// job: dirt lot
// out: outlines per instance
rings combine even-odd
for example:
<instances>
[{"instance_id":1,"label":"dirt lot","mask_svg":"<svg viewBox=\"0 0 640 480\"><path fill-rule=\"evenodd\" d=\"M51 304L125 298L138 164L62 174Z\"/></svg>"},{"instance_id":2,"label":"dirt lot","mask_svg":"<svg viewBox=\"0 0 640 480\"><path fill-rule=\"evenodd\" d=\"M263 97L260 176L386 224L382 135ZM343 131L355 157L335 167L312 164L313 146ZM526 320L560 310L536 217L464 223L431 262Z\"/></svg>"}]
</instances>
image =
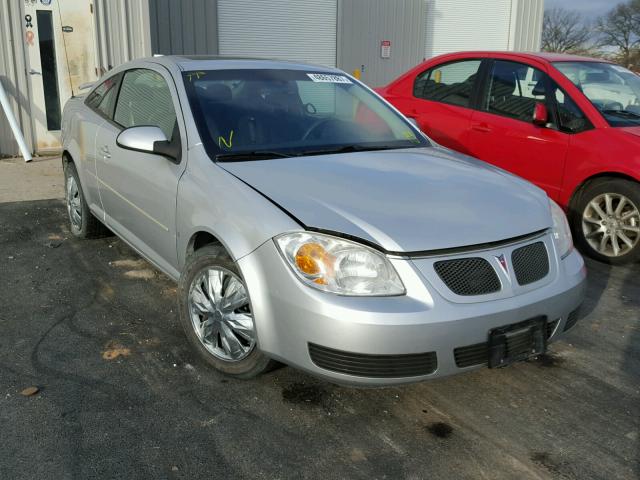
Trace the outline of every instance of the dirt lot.
<instances>
[{"instance_id":1,"label":"dirt lot","mask_svg":"<svg viewBox=\"0 0 640 480\"><path fill-rule=\"evenodd\" d=\"M167 478L478 479L640 479L640 264L618 269L589 261L589 290L584 317L544 358L499 370L486 370L401 388L359 389L333 386L285 366L254 381L235 381L210 370L190 350L175 316L175 286L114 237L84 242L69 236L63 202L57 200L31 200L0 203L0 478L75 479L100 478ZM34 396L24 396L19 393L31 385L40 388ZM5 173L0 164L0 186Z\"/></svg>"}]
</instances>

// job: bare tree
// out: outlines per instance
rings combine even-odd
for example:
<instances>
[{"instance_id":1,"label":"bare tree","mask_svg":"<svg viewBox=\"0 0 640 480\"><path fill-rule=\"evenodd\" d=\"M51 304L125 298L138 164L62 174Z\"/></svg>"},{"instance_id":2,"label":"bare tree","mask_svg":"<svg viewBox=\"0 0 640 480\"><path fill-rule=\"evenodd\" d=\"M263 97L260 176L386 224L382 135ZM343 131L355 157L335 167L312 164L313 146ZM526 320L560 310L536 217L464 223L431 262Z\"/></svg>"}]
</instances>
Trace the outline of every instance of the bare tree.
<instances>
[{"instance_id":1,"label":"bare tree","mask_svg":"<svg viewBox=\"0 0 640 480\"><path fill-rule=\"evenodd\" d=\"M582 16L577 12L560 8L553 8L545 11L543 20L542 43L542 49L546 51L562 53L568 53L583 52L588 50L587 44L591 38L592 32L588 25L586 25Z\"/></svg>"},{"instance_id":2,"label":"bare tree","mask_svg":"<svg viewBox=\"0 0 640 480\"><path fill-rule=\"evenodd\" d=\"M597 25L597 30L599 34L600 45L619 48L620 54L620 60L625 66L629 66L636 51L640 45L640 0L632 0L625 3L622 3L613 8L608 14L598 20Z\"/></svg>"}]
</instances>

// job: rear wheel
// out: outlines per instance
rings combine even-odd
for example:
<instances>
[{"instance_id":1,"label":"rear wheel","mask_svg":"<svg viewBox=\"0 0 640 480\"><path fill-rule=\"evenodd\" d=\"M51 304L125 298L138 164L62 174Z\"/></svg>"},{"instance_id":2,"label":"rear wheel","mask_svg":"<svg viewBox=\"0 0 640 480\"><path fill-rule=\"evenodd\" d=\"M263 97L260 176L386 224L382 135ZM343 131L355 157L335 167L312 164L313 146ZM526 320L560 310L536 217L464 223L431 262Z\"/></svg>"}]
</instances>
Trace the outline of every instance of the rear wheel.
<instances>
[{"instance_id":1,"label":"rear wheel","mask_svg":"<svg viewBox=\"0 0 640 480\"><path fill-rule=\"evenodd\" d=\"M596 259L610 264L621 264L631 262L640 258L640 184L626 179L609 178L595 181L585 187L576 201L572 224L574 236L577 244L583 252Z\"/></svg>"},{"instance_id":2,"label":"rear wheel","mask_svg":"<svg viewBox=\"0 0 640 480\"><path fill-rule=\"evenodd\" d=\"M207 363L223 373L245 379L252 378L270 369L275 363L259 351L257 344L256 330L247 287L237 267L220 245L206 245L190 256L180 281L179 296L179 309L181 322L189 341Z\"/></svg>"},{"instance_id":3,"label":"rear wheel","mask_svg":"<svg viewBox=\"0 0 640 480\"><path fill-rule=\"evenodd\" d=\"M65 163L64 167L65 185L65 199L70 225L70 229L74 236L81 238L97 238L105 236L108 232L105 226L93 215L89 209L83 192L75 165L70 161Z\"/></svg>"}]
</instances>

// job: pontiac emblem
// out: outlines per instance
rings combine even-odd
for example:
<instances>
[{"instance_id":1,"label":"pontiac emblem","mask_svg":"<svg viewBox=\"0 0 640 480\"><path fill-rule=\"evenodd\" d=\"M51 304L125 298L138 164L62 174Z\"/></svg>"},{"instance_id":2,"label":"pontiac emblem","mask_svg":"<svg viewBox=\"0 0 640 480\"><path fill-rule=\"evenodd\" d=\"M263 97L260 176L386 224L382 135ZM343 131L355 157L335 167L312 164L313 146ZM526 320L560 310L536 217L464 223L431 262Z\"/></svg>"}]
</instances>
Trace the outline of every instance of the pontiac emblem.
<instances>
[{"instance_id":1,"label":"pontiac emblem","mask_svg":"<svg viewBox=\"0 0 640 480\"><path fill-rule=\"evenodd\" d=\"M504 273L508 276L509 276L508 264L506 258L504 254L500 254L502 255L495 256L495 257L498 261Z\"/></svg>"}]
</instances>

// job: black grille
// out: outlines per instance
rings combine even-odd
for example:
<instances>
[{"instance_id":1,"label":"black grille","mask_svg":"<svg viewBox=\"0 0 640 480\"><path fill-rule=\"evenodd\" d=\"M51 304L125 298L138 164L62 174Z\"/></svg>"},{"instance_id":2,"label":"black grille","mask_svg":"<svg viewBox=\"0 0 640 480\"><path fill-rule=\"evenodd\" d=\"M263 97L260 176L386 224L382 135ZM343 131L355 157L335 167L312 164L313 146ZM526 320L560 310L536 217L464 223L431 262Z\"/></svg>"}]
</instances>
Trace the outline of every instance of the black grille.
<instances>
[{"instance_id":1,"label":"black grille","mask_svg":"<svg viewBox=\"0 0 640 480\"><path fill-rule=\"evenodd\" d=\"M482 295L500 291L501 285L496 273L487 260L475 257L462 259L439 261L434 264L436 272L442 280L455 294L464 296Z\"/></svg>"},{"instance_id":2,"label":"black grille","mask_svg":"<svg viewBox=\"0 0 640 480\"><path fill-rule=\"evenodd\" d=\"M576 309L570 313L567 318L567 320L565 324L564 331L566 331L570 329L576 324L579 319L579 309Z\"/></svg>"},{"instance_id":3,"label":"black grille","mask_svg":"<svg viewBox=\"0 0 640 480\"><path fill-rule=\"evenodd\" d=\"M355 353L336 350L314 344L309 343L309 353L313 363L324 369L355 376L378 378L406 377L427 375L433 373L437 368L437 358L435 352L430 352L415 354L393 355L375 355Z\"/></svg>"},{"instance_id":4,"label":"black grille","mask_svg":"<svg viewBox=\"0 0 640 480\"><path fill-rule=\"evenodd\" d=\"M548 275L549 271L549 261L546 246L541 242L537 242L517 249L512 252L512 262L517 281L519 285L526 285L538 281Z\"/></svg>"},{"instance_id":5,"label":"black grille","mask_svg":"<svg viewBox=\"0 0 640 480\"><path fill-rule=\"evenodd\" d=\"M486 342L457 348L454 351L455 360L457 367L462 368L478 365L487 364L489 355L488 348L488 344ZM559 320L546 323L546 330L547 338L551 337L557 327ZM516 336L511 339L509 347L513 350L517 350L519 346L519 337ZM525 332L522 336L528 336Z\"/></svg>"}]
</instances>

